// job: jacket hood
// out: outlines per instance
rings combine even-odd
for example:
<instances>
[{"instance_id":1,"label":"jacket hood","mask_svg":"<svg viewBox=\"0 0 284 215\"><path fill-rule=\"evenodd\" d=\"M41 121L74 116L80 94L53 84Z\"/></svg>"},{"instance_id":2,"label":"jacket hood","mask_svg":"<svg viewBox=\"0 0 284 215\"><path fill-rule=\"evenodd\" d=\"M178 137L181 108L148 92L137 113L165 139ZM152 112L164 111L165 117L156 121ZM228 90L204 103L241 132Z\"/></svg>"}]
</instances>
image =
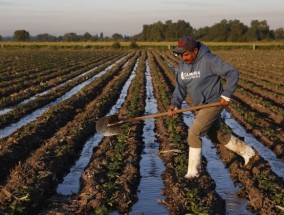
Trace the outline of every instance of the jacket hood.
<instances>
[{"instance_id":1,"label":"jacket hood","mask_svg":"<svg viewBox=\"0 0 284 215\"><path fill-rule=\"evenodd\" d=\"M198 45L199 49L197 57L193 63L194 64L198 61L207 53L211 53L211 52L207 46L199 42L198 41L197 47Z\"/></svg>"}]
</instances>

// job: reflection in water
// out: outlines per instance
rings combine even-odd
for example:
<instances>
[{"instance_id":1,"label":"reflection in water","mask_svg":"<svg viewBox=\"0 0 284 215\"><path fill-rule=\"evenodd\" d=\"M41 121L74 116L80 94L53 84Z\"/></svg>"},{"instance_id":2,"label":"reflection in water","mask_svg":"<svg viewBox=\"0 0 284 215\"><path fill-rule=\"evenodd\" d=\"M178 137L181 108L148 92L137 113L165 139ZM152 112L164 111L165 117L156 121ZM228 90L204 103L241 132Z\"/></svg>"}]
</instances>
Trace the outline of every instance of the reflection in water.
<instances>
[{"instance_id":1,"label":"reflection in water","mask_svg":"<svg viewBox=\"0 0 284 215\"><path fill-rule=\"evenodd\" d=\"M1 110L0 111L0 115L3 115L13 110L17 107L23 106L24 105L36 99L37 97L45 95L59 88L64 85L66 85L72 81L78 79L83 76L97 69L97 67L95 67L91 69L71 79L67 80L67 81L49 89L37 94L36 95L31 97L27 99L26 99L13 107L5 108ZM112 65L106 69L108 69L108 70L114 65Z\"/></svg>"},{"instance_id":2,"label":"reflection in water","mask_svg":"<svg viewBox=\"0 0 284 215\"><path fill-rule=\"evenodd\" d=\"M142 154L142 158L140 162L140 169L141 179L140 184L138 188L138 200L136 204L132 207L132 212L129 214L148 214L155 215L168 214L168 212L163 205L157 203L159 200L163 199L161 192L163 184L161 177L161 175L164 170L164 165L160 158L157 156L159 149L159 144L156 139L154 130L155 126L155 119L152 118L145 121L145 125L143 129L143 138L145 145L144 153ZM146 85L147 93L146 105L145 110L145 114L152 114L157 112L157 107L155 98L153 96L153 90L149 68L147 63L146 79L147 81Z\"/></svg>"},{"instance_id":3,"label":"reflection in water","mask_svg":"<svg viewBox=\"0 0 284 215\"><path fill-rule=\"evenodd\" d=\"M82 174L82 173L89 162L91 157L93 153L93 148L98 145L101 141L103 137L97 133L87 141L84 145L84 147L81 153L80 157L75 164L70 170L69 174L68 175L64 177L64 179L62 183L58 185L57 189L57 193L64 195L69 195L73 194L78 193L80 186L80 178ZM122 90L119 98L115 104L107 115L111 115L116 114L118 109L120 109L126 97L128 89L132 80L135 76L138 63L138 59L137 61L131 75L125 84Z\"/></svg>"},{"instance_id":4,"label":"reflection in water","mask_svg":"<svg viewBox=\"0 0 284 215\"><path fill-rule=\"evenodd\" d=\"M103 75L113 67L115 65L112 65L108 67L103 71L89 79L82 83L76 86L66 93L60 97L55 100L55 101L48 104L43 107L36 110L32 113L24 117L17 122L10 125L4 128L0 129L0 138L4 138L10 135L15 131L25 125L33 121L49 108L71 97L72 96L84 87L99 77ZM118 62L114 63L117 64Z\"/></svg>"}]
</instances>

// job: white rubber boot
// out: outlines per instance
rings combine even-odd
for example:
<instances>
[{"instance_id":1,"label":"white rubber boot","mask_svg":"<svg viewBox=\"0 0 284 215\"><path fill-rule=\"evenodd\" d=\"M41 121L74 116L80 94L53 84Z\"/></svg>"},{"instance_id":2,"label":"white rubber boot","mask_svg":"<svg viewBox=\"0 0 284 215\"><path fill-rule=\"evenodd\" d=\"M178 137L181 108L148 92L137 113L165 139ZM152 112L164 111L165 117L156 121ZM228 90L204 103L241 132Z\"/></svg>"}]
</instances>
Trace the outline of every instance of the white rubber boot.
<instances>
[{"instance_id":1,"label":"white rubber boot","mask_svg":"<svg viewBox=\"0 0 284 215\"><path fill-rule=\"evenodd\" d=\"M225 145L224 146L234 152L241 156L242 156L245 161L245 165L247 165L252 157L255 155L255 152L251 147L241 140L237 138L232 135L228 143Z\"/></svg>"},{"instance_id":2,"label":"white rubber boot","mask_svg":"<svg viewBox=\"0 0 284 215\"><path fill-rule=\"evenodd\" d=\"M189 150L188 166L188 170L186 175L184 177L189 179L194 177L198 177L201 171L201 148L194 148L190 147Z\"/></svg>"}]
</instances>

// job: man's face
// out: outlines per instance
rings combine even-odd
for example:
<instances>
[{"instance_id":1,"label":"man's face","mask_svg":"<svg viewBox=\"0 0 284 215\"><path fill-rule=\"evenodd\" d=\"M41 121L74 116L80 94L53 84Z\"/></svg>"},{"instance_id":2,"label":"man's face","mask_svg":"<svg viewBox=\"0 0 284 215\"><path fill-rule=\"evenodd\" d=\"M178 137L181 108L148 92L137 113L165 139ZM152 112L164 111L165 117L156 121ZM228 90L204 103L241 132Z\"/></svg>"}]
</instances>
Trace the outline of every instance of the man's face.
<instances>
[{"instance_id":1,"label":"man's face","mask_svg":"<svg viewBox=\"0 0 284 215\"><path fill-rule=\"evenodd\" d=\"M197 57L198 51L197 47L196 49L195 47L192 51L188 51L190 50L184 52L184 53L181 54L181 56L183 60L186 64L192 64Z\"/></svg>"}]
</instances>

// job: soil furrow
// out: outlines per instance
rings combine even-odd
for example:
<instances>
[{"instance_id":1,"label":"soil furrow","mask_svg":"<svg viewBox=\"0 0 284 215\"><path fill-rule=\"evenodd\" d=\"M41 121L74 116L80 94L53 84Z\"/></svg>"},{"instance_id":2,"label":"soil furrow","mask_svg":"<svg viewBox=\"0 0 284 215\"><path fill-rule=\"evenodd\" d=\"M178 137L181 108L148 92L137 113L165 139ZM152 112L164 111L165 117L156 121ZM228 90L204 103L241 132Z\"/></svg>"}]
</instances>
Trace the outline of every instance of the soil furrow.
<instances>
[{"instance_id":1,"label":"soil furrow","mask_svg":"<svg viewBox=\"0 0 284 215\"><path fill-rule=\"evenodd\" d=\"M0 147L0 169L1 167L0 179L1 183L5 180L10 169L19 162L24 160L31 152L41 146L45 141L47 139L53 136L56 131L75 117L75 115L82 111L86 104L100 94L103 88L120 70L124 64L131 56L125 59L125 60L115 67L108 73L99 78L93 83L87 86L69 99L66 100L51 108L35 121L21 128L9 137L4 139L0 139L1 142Z\"/></svg>"},{"instance_id":2,"label":"soil furrow","mask_svg":"<svg viewBox=\"0 0 284 215\"><path fill-rule=\"evenodd\" d=\"M82 147L82 145L92 133L94 133L95 122L99 118L107 111L107 107L111 106L113 100L117 99L124 84L131 71L131 64L127 68L111 81L107 85L104 89L104 92L97 99L93 101L87 106L86 111L79 114L71 121L43 145L40 149L36 150L30 158L28 158L26 162L18 166L11 172L11 176L1 191L0 194L1 209L7 213L12 212L17 209L18 214L35 213L47 197L54 193L54 188L60 178L62 178L62 174L68 170L67 169L77 156ZM15 197L23 195L28 197L24 200Z\"/></svg>"},{"instance_id":3,"label":"soil furrow","mask_svg":"<svg viewBox=\"0 0 284 215\"><path fill-rule=\"evenodd\" d=\"M203 170L201 176L192 180L188 180L184 178L187 165L188 149L186 140L187 133L187 129L181 117L177 117L177 120L167 118L161 119L157 119L157 136L160 141L160 151L161 157L166 165L166 169L163 174L164 186L164 193L166 197L165 203L171 214L199 213L220 214L225 214L225 202L215 191L216 186L206 169L206 161L203 156L202 168ZM168 96L170 91L169 86L163 79L161 75L164 71L159 71L159 68L154 67L155 64L151 55L150 56L149 62L153 80L154 92L158 102L158 109L161 111L166 111L165 103L169 102L169 97L163 98L163 94L161 88L162 86L166 90ZM167 100L167 102L163 103L163 99Z\"/></svg>"}]
</instances>

